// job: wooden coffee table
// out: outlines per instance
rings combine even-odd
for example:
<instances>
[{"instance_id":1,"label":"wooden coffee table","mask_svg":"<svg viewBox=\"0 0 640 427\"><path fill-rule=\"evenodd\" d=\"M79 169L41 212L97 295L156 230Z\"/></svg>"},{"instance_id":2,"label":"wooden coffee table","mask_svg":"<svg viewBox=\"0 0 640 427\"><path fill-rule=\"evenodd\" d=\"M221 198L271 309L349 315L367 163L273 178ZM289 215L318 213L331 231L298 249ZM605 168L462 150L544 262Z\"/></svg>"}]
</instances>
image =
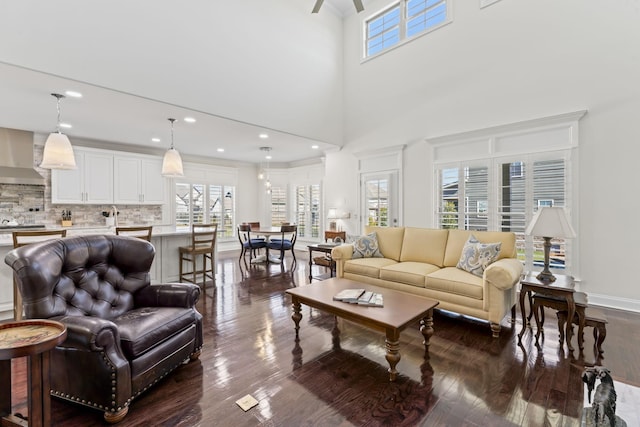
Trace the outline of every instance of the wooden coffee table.
<instances>
[{"instance_id":1,"label":"wooden coffee table","mask_svg":"<svg viewBox=\"0 0 640 427\"><path fill-rule=\"evenodd\" d=\"M386 359L389 364L390 381L395 381L397 374L396 366L401 358L399 351L399 340L400 332L415 322L420 321L420 330L424 338L425 351L428 352L429 341L433 333L433 310L440 302L431 299L390 289L375 286L342 278L333 278L296 288L285 290L292 297L293 311L292 318L295 324L296 339L299 339L299 325L302 318L301 309L301 303L316 308L342 318L367 327L385 332L386 336ZM333 300L333 296L342 290L351 288L359 288L383 294L384 307L370 307Z\"/></svg>"}]
</instances>

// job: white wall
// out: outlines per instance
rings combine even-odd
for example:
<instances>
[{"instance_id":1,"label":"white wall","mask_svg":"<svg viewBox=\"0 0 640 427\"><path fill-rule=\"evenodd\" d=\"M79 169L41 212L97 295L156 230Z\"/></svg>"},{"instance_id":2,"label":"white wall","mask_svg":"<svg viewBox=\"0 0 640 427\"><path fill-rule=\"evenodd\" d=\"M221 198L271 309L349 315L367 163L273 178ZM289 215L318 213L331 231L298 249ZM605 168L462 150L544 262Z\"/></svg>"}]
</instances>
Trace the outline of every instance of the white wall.
<instances>
[{"instance_id":1,"label":"white wall","mask_svg":"<svg viewBox=\"0 0 640 427\"><path fill-rule=\"evenodd\" d=\"M586 109L589 113L580 121L579 169L577 173L580 191L575 212L578 236L574 243L579 254L576 276L582 280L580 288L588 293L591 302L640 311L640 290L633 275L637 254L634 248L640 234L634 220L640 206L636 183L637 160L640 156L640 128L637 124L640 110L640 1L542 0L531 2L504 0L482 10L476 0L457 0L454 4L454 22L436 31L372 60L361 63L361 21L388 2L382 1L369 2L364 16L354 16L345 21L345 129L347 146L341 151L327 155L326 193L335 199L354 198L354 189L343 182L354 182L354 172L346 165L356 165L352 151L407 143L404 158L404 224L408 226L433 226L432 164L424 139Z\"/></svg>"}]
</instances>

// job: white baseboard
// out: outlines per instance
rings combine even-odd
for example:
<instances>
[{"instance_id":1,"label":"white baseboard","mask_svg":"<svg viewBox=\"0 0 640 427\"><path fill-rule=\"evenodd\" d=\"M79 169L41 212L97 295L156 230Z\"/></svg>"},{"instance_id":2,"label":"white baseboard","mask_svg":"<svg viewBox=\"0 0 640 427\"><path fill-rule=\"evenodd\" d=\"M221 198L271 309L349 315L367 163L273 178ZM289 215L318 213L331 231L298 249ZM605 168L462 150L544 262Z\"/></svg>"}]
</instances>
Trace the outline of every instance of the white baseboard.
<instances>
[{"instance_id":1,"label":"white baseboard","mask_svg":"<svg viewBox=\"0 0 640 427\"><path fill-rule=\"evenodd\" d=\"M622 310L636 312L640 312L640 301L632 299L615 297L600 294L588 293L588 301L590 305L603 306L609 308Z\"/></svg>"}]
</instances>

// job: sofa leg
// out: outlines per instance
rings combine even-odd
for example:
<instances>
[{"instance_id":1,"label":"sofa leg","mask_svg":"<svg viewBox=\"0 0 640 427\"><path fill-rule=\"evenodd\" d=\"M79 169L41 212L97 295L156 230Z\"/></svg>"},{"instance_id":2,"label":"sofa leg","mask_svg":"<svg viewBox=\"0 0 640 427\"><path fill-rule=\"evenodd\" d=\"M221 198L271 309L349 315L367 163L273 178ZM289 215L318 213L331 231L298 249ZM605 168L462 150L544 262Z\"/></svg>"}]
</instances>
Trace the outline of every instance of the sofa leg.
<instances>
[{"instance_id":1,"label":"sofa leg","mask_svg":"<svg viewBox=\"0 0 640 427\"><path fill-rule=\"evenodd\" d=\"M106 422L110 424L114 424L120 422L127 415L129 408L128 406L116 412L105 412L104 414L104 418Z\"/></svg>"},{"instance_id":2,"label":"sofa leg","mask_svg":"<svg viewBox=\"0 0 640 427\"><path fill-rule=\"evenodd\" d=\"M490 322L490 324L492 332L492 336L495 338L499 337L499 334L501 330L501 325L498 323L496 323Z\"/></svg>"},{"instance_id":3,"label":"sofa leg","mask_svg":"<svg viewBox=\"0 0 640 427\"><path fill-rule=\"evenodd\" d=\"M514 304L511 309L511 320L510 320L512 324L515 324L516 320L516 305Z\"/></svg>"},{"instance_id":4,"label":"sofa leg","mask_svg":"<svg viewBox=\"0 0 640 427\"><path fill-rule=\"evenodd\" d=\"M199 351L192 353L189 358L191 360L189 361L194 361L198 359L199 358L201 354L201 350L197 350Z\"/></svg>"}]
</instances>

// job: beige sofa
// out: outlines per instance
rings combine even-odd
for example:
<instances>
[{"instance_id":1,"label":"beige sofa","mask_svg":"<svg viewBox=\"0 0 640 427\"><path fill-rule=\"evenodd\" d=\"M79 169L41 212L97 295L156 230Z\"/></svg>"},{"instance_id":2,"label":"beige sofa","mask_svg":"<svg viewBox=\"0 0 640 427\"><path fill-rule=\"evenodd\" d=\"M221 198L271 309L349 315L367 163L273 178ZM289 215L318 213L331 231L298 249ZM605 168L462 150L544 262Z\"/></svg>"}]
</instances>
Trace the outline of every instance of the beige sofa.
<instances>
[{"instance_id":1,"label":"beige sofa","mask_svg":"<svg viewBox=\"0 0 640 427\"><path fill-rule=\"evenodd\" d=\"M502 320L510 309L512 313L512 322L515 314L516 291L514 287L518 282L523 269L522 263L516 259L515 234L510 232L489 232L401 227L394 228L378 227L366 227L365 234L376 232L379 248L384 258L352 258L354 244L345 244L332 249L332 256L336 263L336 276L428 297L440 301L438 308L489 321L494 338L499 335ZM472 274L456 267L465 244L472 233L481 243L502 243L497 260L488 266L481 277Z\"/></svg>"}]
</instances>

